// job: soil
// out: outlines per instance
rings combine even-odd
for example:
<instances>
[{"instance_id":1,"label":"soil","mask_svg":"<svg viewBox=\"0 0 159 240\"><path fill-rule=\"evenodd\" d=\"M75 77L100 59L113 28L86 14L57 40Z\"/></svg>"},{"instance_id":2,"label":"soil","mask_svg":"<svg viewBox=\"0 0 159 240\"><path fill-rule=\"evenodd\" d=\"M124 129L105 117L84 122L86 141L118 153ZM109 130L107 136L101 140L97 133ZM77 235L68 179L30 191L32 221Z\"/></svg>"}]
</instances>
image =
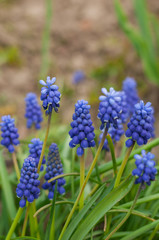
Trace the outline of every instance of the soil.
<instances>
[{"instance_id":1,"label":"soil","mask_svg":"<svg viewBox=\"0 0 159 240\"><path fill-rule=\"evenodd\" d=\"M148 81L143 72L141 63L130 43L120 28L118 24L112 0L59 0L55 0L52 7L53 15L51 25L50 52L50 64L49 76L57 76L57 84L61 87L66 86L76 92L71 96L64 96L61 103L60 115L62 122L69 123L71 118L73 105L76 100L80 98L86 98L91 95L91 90L96 91L97 97L100 93L100 88L98 88L97 80L90 78L89 74L83 85L83 83L78 86L72 86L72 73L80 68L86 73L90 73L93 69L110 61L122 58L124 63L122 70L122 76L117 75L113 75L108 79L106 79L109 84L114 83L121 88L121 83L118 78L122 78L129 75L136 79L140 88L140 93L143 99L152 102L156 110L156 118L159 119L158 110L158 88ZM0 51L12 47L16 48L16 59L11 61L0 61L0 86L1 90L0 103L0 115L8 113L17 116L21 136L25 136L26 132L24 118L24 96L30 91L37 92L40 96L40 89L38 86L42 61L41 51L42 47L42 39L45 22L45 1L41 0L24 0L4 1L0 1ZM132 1L123 0L122 2L125 9L131 20L135 22L132 4ZM157 0L147 1L151 10L157 17L159 13L159 5ZM144 83L147 87L142 90L143 86L140 82ZM156 123L158 133L159 125ZM103 86L107 83L103 81Z\"/></svg>"}]
</instances>

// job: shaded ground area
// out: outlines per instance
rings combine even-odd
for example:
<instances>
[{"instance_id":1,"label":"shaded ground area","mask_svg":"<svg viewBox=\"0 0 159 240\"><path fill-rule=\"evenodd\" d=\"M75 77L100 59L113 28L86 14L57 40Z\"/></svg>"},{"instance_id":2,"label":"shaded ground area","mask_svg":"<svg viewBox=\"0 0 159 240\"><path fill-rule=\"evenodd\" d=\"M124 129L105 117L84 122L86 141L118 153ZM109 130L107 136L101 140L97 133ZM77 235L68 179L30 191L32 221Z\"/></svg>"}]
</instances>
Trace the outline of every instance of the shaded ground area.
<instances>
[{"instance_id":1,"label":"shaded ground area","mask_svg":"<svg viewBox=\"0 0 159 240\"><path fill-rule=\"evenodd\" d=\"M76 100L80 98L84 98L89 99L91 103L95 105L94 117L96 116L98 104L97 101L101 85L107 87L116 85L120 88L121 82L127 75L135 77L139 86L140 95L146 100L152 101L157 111L158 107L158 89L147 81L142 71L142 67L136 54L131 45L120 29L118 25L114 10L113 0L90 0L86 1L82 0L59 0L53 2L53 17L51 27L50 52L51 64L50 71L50 76L56 76L58 80L58 84L65 92L62 99L59 119L63 122L69 123L71 118L73 105ZM0 116L7 112L18 116L18 123L20 128L21 136L25 136L26 132L24 118L24 98L27 92L34 91L40 95L38 87L38 83L41 66L41 55L42 37L45 21L45 1L39 0L20 0L13 1L9 0L0 2L0 85L1 89L0 102ZM78 86L72 86L71 78L73 72L81 68L87 75L87 79ZM106 79L102 82L97 78L92 77L92 71L100 66L106 67ZM124 0L122 2L131 19L133 17L133 11L131 1ZM157 14L159 13L159 5L157 0L149 2L149 6L152 11ZM156 116L158 120L158 112Z\"/></svg>"}]
</instances>

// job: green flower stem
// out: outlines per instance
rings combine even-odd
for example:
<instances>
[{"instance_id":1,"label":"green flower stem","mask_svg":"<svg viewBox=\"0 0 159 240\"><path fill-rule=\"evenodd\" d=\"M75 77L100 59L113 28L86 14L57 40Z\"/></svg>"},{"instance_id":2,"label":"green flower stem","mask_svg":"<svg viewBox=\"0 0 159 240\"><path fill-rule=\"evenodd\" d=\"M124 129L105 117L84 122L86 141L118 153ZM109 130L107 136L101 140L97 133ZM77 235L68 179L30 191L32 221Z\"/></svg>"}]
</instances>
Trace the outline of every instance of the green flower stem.
<instances>
[{"instance_id":1,"label":"green flower stem","mask_svg":"<svg viewBox=\"0 0 159 240\"><path fill-rule=\"evenodd\" d=\"M35 200L30 204L29 202L30 208L29 214L30 224L31 236L34 237L38 237L36 238L40 239L40 235L38 229L38 225L37 218L34 218L33 216L36 211L36 209Z\"/></svg>"},{"instance_id":2,"label":"green flower stem","mask_svg":"<svg viewBox=\"0 0 159 240\"><path fill-rule=\"evenodd\" d=\"M135 206L137 200L140 194L142 187L142 185L140 185L137 192L132 205L125 217L123 219L115 228L105 239L106 240L110 239L113 234L124 224L131 214Z\"/></svg>"},{"instance_id":3,"label":"green flower stem","mask_svg":"<svg viewBox=\"0 0 159 240\"><path fill-rule=\"evenodd\" d=\"M15 151L14 153L13 151L12 156L13 162L16 173L18 181L19 181L20 177L20 172L18 164L16 157Z\"/></svg>"},{"instance_id":4,"label":"green flower stem","mask_svg":"<svg viewBox=\"0 0 159 240\"><path fill-rule=\"evenodd\" d=\"M85 174L85 163L84 154L83 154L80 159L80 192L81 190L84 182ZM83 192L81 195L81 197L79 203L79 211L81 211L82 207L83 209L84 203L84 189Z\"/></svg>"},{"instance_id":5,"label":"green flower stem","mask_svg":"<svg viewBox=\"0 0 159 240\"><path fill-rule=\"evenodd\" d=\"M155 228L152 232L148 239L148 240L152 240L155 236L159 229L159 224L157 224Z\"/></svg>"},{"instance_id":6,"label":"green flower stem","mask_svg":"<svg viewBox=\"0 0 159 240\"><path fill-rule=\"evenodd\" d=\"M110 135L108 133L107 137L106 137L108 142L111 153L113 165L114 175L118 174L117 173L117 167L115 155L114 148L114 146Z\"/></svg>"},{"instance_id":7,"label":"green flower stem","mask_svg":"<svg viewBox=\"0 0 159 240\"><path fill-rule=\"evenodd\" d=\"M54 210L52 220L50 232L49 240L55 240L55 208Z\"/></svg>"},{"instance_id":8,"label":"green flower stem","mask_svg":"<svg viewBox=\"0 0 159 240\"><path fill-rule=\"evenodd\" d=\"M151 201L158 200L159 198L159 193L152 195L141 198L138 199L136 205L143 204L141 203L146 203ZM131 200L130 202L128 202L117 207L118 209L118 207L123 208L129 208L131 206L132 202Z\"/></svg>"},{"instance_id":9,"label":"green flower stem","mask_svg":"<svg viewBox=\"0 0 159 240\"><path fill-rule=\"evenodd\" d=\"M79 176L80 174L75 172L73 173L71 173L61 174L57 176L52 178L49 180L48 179L48 183L49 183L60 178L70 176Z\"/></svg>"},{"instance_id":10,"label":"green flower stem","mask_svg":"<svg viewBox=\"0 0 159 240\"><path fill-rule=\"evenodd\" d=\"M5 239L6 240L10 240L11 236L12 238L12 234L13 234L16 227L23 212L24 208L19 207L19 208L13 222L7 235Z\"/></svg>"},{"instance_id":11,"label":"green flower stem","mask_svg":"<svg viewBox=\"0 0 159 240\"><path fill-rule=\"evenodd\" d=\"M57 180L55 184L54 197L52 203L51 211L50 214L50 218L48 224L47 230L49 234L48 236L47 234L47 239L49 236L49 240L55 240L55 204L57 193Z\"/></svg>"},{"instance_id":12,"label":"green flower stem","mask_svg":"<svg viewBox=\"0 0 159 240\"><path fill-rule=\"evenodd\" d=\"M100 177L100 175L98 169L98 163L96 163L95 167L96 173L96 177L99 183L102 183L102 181ZM91 148L92 153L93 157L94 160L95 154L97 149L95 148Z\"/></svg>"},{"instance_id":13,"label":"green flower stem","mask_svg":"<svg viewBox=\"0 0 159 240\"><path fill-rule=\"evenodd\" d=\"M131 153L135 144L135 141L132 146L129 148L128 149L126 154L119 169L115 183L114 188L118 187L118 186L120 183L121 178L123 173L128 160Z\"/></svg>"},{"instance_id":14,"label":"green flower stem","mask_svg":"<svg viewBox=\"0 0 159 240\"><path fill-rule=\"evenodd\" d=\"M107 129L105 129L102 139L97 151L94 159L86 176L85 180L81 189L76 200L72 209L67 219L63 228L59 237L59 240L61 240L64 233L70 221L77 206L83 191L88 181L93 170L98 159L100 153L104 144L105 139L107 134Z\"/></svg>"},{"instance_id":15,"label":"green flower stem","mask_svg":"<svg viewBox=\"0 0 159 240\"><path fill-rule=\"evenodd\" d=\"M27 225L28 218L30 206L30 203L27 207L25 215L25 217L23 225L22 232L21 236L25 236L26 229Z\"/></svg>"},{"instance_id":16,"label":"green flower stem","mask_svg":"<svg viewBox=\"0 0 159 240\"><path fill-rule=\"evenodd\" d=\"M135 210L133 210L131 214L138 216L152 222L156 221L156 220L146 215L145 214ZM123 209L125 208L121 209L123 208L119 209L115 209L109 210L110 213L114 212L118 212L125 213L129 212L129 209Z\"/></svg>"},{"instance_id":17,"label":"green flower stem","mask_svg":"<svg viewBox=\"0 0 159 240\"><path fill-rule=\"evenodd\" d=\"M49 71L50 63L50 50L49 52L50 46L50 42L51 26L52 22L53 8L53 1L51 0L46 0L45 3L46 6L45 7L46 10L45 15L46 15L44 29L42 39L42 53L41 51L42 59L40 75L40 78L42 78L47 75L48 71Z\"/></svg>"},{"instance_id":18,"label":"green flower stem","mask_svg":"<svg viewBox=\"0 0 159 240\"><path fill-rule=\"evenodd\" d=\"M44 205L44 206L37 210L35 214L34 215L35 218L39 213L48 208L52 206L52 203L51 203ZM58 201L54 203L56 204L54 205L60 205L65 204L63 205L68 204L74 205L74 202L72 201Z\"/></svg>"},{"instance_id":19,"label":"green flower stem","mask_svg":"<svg viewBox=\"0 0 159 240\"><path fill-rule=\"evenodd\" d=\"M45 150L47 140L49 132L51 120L52 112L51 112L48 117L47 130L46 129L45 139L44 140L42 149L39 161L38 166L37 172L38 172L39 174L42 163Z\"/></svg>"},{"instance_id":20,"label":"green flower stem","mask_svg":"<svg viewBox=\"0 0 159 240\"><path fill-rule=\"evenodd\" d=\"M76 153L76 149L74 148L72 151L72 158L71 167L71 171L74 172L75 164L75 158L76 154L74 153ZM74 178L72 176L71 181L71 186L72 198L74 198L75 190Z\"/></svg>"}]
</instances>

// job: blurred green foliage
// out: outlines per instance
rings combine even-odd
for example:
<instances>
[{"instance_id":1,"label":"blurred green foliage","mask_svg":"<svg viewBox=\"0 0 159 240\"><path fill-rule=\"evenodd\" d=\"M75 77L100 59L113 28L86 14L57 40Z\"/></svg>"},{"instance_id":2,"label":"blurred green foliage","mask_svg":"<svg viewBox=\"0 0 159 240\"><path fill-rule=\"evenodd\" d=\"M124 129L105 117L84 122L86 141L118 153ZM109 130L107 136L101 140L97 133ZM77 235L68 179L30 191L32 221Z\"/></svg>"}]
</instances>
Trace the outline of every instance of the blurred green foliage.
<instances>
[{"instance_id":1,"label":"blurred green foliage","mask_svg":"<svg viewBox=\"0 0 159 240\"><path fill-rule=\"evenodd\" d=\"M111 78L115 76L115 77L119 77L124 76L123 70L124 68L124 57L122 56L118 56L114 58L107 61L102 65L104 66L100 66L93 69L90 74L91 77L96 79L102 83L102 85L104 80L105 82ZM111 85L112 87L112 84Z\"/></svg>"},{"instance_id":2,"label":"blurred green foliage","mask_svg":"<svg viewBox=\"0 0 159 240\"><path fill-rule=\"evenodd\" d=\"M4 64L8 64L12 65L17 66L21 65L21 60L18 48L17 47L9 46L10 47L0 48L0 66Z\"/></svg>"},{"instance_id":3,"label":"blurred green foliage","mask_svg":"<svg viewBox=\"0 0 159 240\"><path fill-rule=\"evenodd\" d=\"M145 73L149 80L158 85L159 85L159 31L158 33L159 26L159 22L157 18L151 14L147 8L146 0L133 0L136 19L138 24L138 28L134 27L129 21L128 18L125 13L120 2L120 0L116 0L114 1L115 5L115 8L119 23L121 27L133 45L142 62L144 70Z\"/></svg>"}]
</instances>

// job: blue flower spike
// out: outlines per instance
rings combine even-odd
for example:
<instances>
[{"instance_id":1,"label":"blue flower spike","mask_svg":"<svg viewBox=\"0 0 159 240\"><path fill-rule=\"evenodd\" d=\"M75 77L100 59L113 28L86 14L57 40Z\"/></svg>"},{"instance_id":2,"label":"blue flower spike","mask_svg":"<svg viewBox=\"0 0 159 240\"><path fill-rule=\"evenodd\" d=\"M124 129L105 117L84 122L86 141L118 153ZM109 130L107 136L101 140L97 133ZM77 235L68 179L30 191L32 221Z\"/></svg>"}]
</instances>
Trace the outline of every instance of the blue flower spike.
<instances>
[{"instance_id":1,"label":"blue flower spike","mask_svg":"<svg viewBox=\"0 0 159 240\"><path fill-rule=\"evenodd\" d=\"M25 116L27 120L27 128L31 128L33 124L34 124L36 129L40 129L41 128L40 124L43 120L42 114L41 107L38 102L37 97L38 96L34 93L30 93L32 92L28 93L25 99L26 105L26 111Z\"/></svg>"},{"instance_id":2,"label":"blue flower spike","mask_svg":"<svg viewBox=\"0 0 159 240\"><path fill-rule=\"evenodd\" d=\"M73 84L77 84L81 82L85 79L85 75L83 71L79 70L75 72L74 73L72 79Z\"/></svg>"},{"instance_id":3,"label":"blue flower spike","mask_svg":"<svg viewBox=\"0 0 159 240\"><path fill-rule=\"evenodd\" d=\"M62 177L56 180L49 183L48 182L50 179L59 175L63 174L63 168L59 154L58 148L57 145L58 144L52 143L49 149L48 160L46 164L47 165L46 170L45 178L46 182L42 185L43 189L48 189L49 191L48 197L49 199L53 199L54 196L55 184L57 180L57 190L59 193L60 194L64 194L65 192L65 191L64 187L63 187L65 183L65 179L63 178Z\"/></svg>"},{"instance_id":4,"label":"blue flower spike","mask_svg":"<svg viewBox=\"0 0 159 240\"><path fill-rule=\"evenodd\" d=\"M19 201L19 206L22 208L26 206L26 200L31 203L36 199L38 198L40 193L40 189L38 187L40 183L39 179L38 181L39 174L37 173L36 162L34 158L30 157L29 157L25 159L21 171L20 183L18 184L16 189L17 197L21 198L20 203Z\"/></svg>"},{"instance_id":5,"label":"blue flower spike","mask_svg":"<svg viewBox=\"0 0 159 240\"><path fill-rule=\"evenodd\" d=\"M19 145L19 143L20 143L18 139L19 137L18 130L15 126L15 120L9 115L4 115L6 116L2 116L2 122L0 124L2 134L1 135L2 139L1 141L1 145L5 146L11 154L12 153L15 151L14 145L15 146Z\"/></svg>"},{"instance_id":6,"label":"blue flower spike","mask_svg":"<svg viewBox=\"0 0 159 240\"><path fill-rule=\"evenodd\" d=\"M29 157L31 157L35 159L36 163L36 167L38 167L38 165L41 154L43 143L40 139L36 138L32 139L30 144L28 145L29 149L29 153L30 153ZM45 164L46 162L45 157L44 155L42 162L42 164ZM44 167L42 165L40 169L42 171Z\"/></svg>"},{"instance_id":7,"label":"blue flower spike","mask_svg":"<svg viewBox=\"0 0 159 240\"><path fill-rule=\"evenodd\" d=\"M57 90L60 88L56 85L54 85L56 78L54 77L51 79L48 75L46 82L43 80L41 80L39 81L41 85L43 85L42 89L41 90L41 101L43 101L43 103L42 105L46 113L46 115L50 114L54 108L55 113L56 112L58 112L58 109L60 106L59 102L60 104L61 93Z\"/></svg>"},{"instance_id":8,"label":"blue flower spike","mask_svg":"<svg viewBox=\"0 0 159 240\"><path fill-rule=\"evenodd\" d=\"M141 100L140 102L135 105L135 110L131 118L129 123L127 124L128 128L125 134L125 135L130 138L126 141L126 146L128 147L132 146L134 142L137 142L138 145L142 145L147 143L148 139L150 139L153 135L153 129L154 131L153 124L153 118L152 120L153 114L153 110L150 102L146 103L146 104Z\"/></svg>"},{"instance_id":9,"label":"blue flower spike","mask_svg":"<svg viewBox=\"0 0 159 240\"><path fill-rule=\"evenodd\" d=\"M104 95L100 96L99 99L100 100L98 117L101 121L100 131L106 128L109 129L111 123L112 125L112 126L116 128L117 126L117 120L121 118L122 108L123 108L122 104L122 100L121 93L116 91L112 88L111 87L109 92L105 89L107 88L102 88L101 90Z\"/></svg>"},{"instance_id":10,"label":"blue flower spike","mask_svg":"<svg viewBox=\"0 0 159 240\"><path fill-rule=\"evenodd\" d=\"M152 134L152 138L155 138L155 128L154 123L155 125L155 120L154 111L155 113L153 106L152 109L152 128L153 126Z\"/></svg>"},{"instance_id":11,"label":"blue flower spike","mask_svg":"<svg viewBox=\"0 0 159 240\"><path fill-rule=\"evenodd\" d=\"M129 117L129 111L127 102L127 98L126 95L124 91L120 91L121 101L122 110L120 118L122 123L126 123Z\"/></svg>"},{"instance_id":12,"label":"blue flower spike","mask_svg":"<svg viewBox=\"0 0 159 240\"><path fill-rule=\"evenodd\" d=\"M78 100L76 104L75 105L75 113L74 113L72 118L73 120L70 125L71 125L72 129L69 132L69 134L72 139L69 144L70 147L73 148L77 145L79 145L79 147L77 149L77 154L78 156L82 156L84 153L84 149L88 148L89 147L94 147L95 145L94 136L95 138L94 129L91 119L91 116L89 112L90 108L91 108L87 101L83 100Z\"/></svg>"},{"instance_id":13,"label":"blue flower spike","mask_svg":"<svg viewBox=\"0 0 159 240\"><path fill-rule=\"evenodd\" d=\"M153 181L155 180L155 176L157 173L157 169L155 167L156 164L154 160L153 160L155 156L152 153L148 152L147 154L145 150L142 150L142 156L138 155L139 154L134 155L136 168L132 171L132 175L137 177L135 181L135 184L141 183L143 186L146 182L147 185L151 185L151 181Z\"/></svg>"},{"instance_id":14,"label":"blue flower spike","mask_svg":"<svg viewBox=\"0 0 159 240\"><path fill-rule=\"evenodd\" d=\"M135 109L135 107L134 107L139 101L139 99L137 91L137 85L136 81L132 78L131 77L127 77L123 82L123 91L125 92L126 96L126 100L128 108L129 114L130 115L132 115Z\"/></svg>"}]
</instances>

